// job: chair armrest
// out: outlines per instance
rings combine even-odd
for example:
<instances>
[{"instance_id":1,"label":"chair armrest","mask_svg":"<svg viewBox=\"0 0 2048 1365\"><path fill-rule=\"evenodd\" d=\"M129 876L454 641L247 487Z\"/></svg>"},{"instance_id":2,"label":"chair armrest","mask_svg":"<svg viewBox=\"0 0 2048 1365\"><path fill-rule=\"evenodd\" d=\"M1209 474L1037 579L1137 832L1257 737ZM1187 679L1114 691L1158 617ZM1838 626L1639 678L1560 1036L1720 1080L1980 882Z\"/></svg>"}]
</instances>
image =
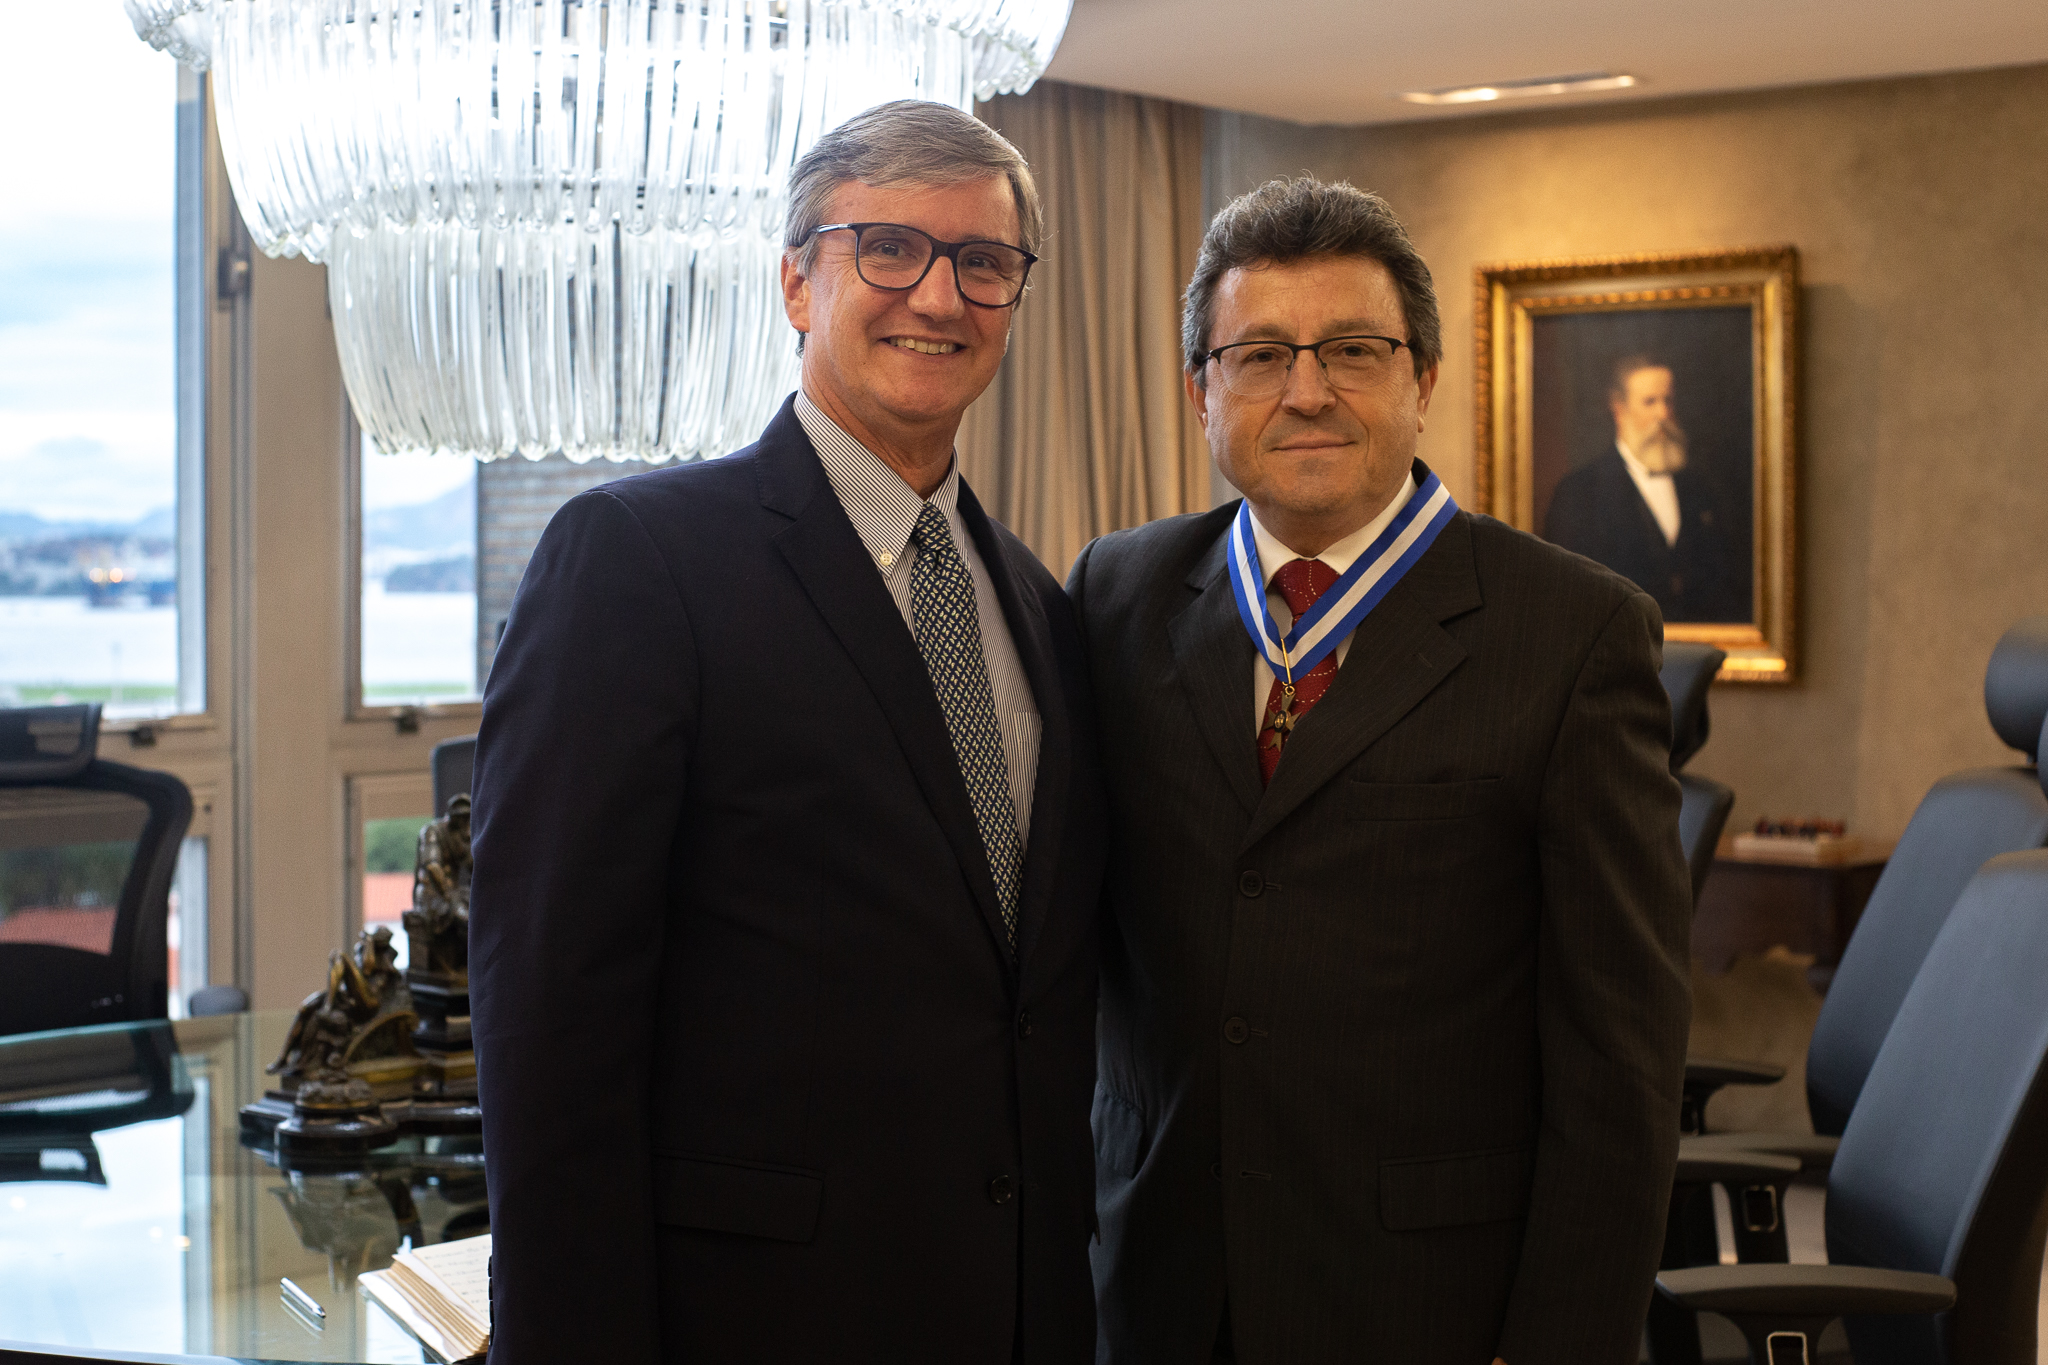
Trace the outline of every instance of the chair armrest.
<instances>
[{"instance_id":1,"label":"chair armrest","mask_svg":"<svg viewBox=\"0 0 2048 1365\"><path fill-rule=\"evenodd\" d=\"M1659 1272L1657 1286L1659 1294L1692 1310L1718 1312L1739 1322L1745 1317L1833 1319L1847 1314L1933 1314L1953 1307L1956 1294L1954 1283L1937 1275L1854 1266L1757 1264L1701 1267Z\"/></svg>"},{"instance_id":2,"label":"chair armrest","mask_svg":"<svg viewBox=\"0 0 2048 1365\"><path fill-rule=\"evenodd\" d=\"M1727 1084L1769 1084L1784 1078L1784 1069L1766 1064L1721 1059L1687 1058L1680 1121L1681 1134L1696 1135L1704 1133L1704 1108L1716 1090Z\"/></svg>"},{"instance_id":3,"label":"chair armrest","mask_svg":"<svg viewBox=\"0 0 2048 1365\"><path fill-rule=\"evenodd\" d=\"M1786 1075L1784 1068L1766 1063L1714 1058L1687 1057L1685 1077L1688 1085L1699 1083L1716 1087L1731 1084L1761 1085L1775 1083Z\"/></svg>"},{"instance_id":4,"label":"chair armrest","mask_svg":"<svg viewBox=\"0 0 2048 1365\"><path fill-rule=\"evenodd\" d=\"M1736 1186L1765 1184L1778 1185L1789 1184L1802 1168L1798 1157L1738 1149L1727 1150L1697 1147L1698 1138L1681 1138L1674 1183L1679 1185L1717 1183Z\"/></svg>"},{"instance_id":5,"label":"chair armrest","mask_svg":"<svg viewBox=\"0 0 2048 1365\"><path fill-rule=\"evenodd\" d=\"M1803 1171L1828 1171L1840 1142L1838 1137L1808 1133L1747 1131L1718 1133L1682 1138L1681 1152L1699 1154L1737 1150L1798 1158Z\"/></svg>"}]
</instances>

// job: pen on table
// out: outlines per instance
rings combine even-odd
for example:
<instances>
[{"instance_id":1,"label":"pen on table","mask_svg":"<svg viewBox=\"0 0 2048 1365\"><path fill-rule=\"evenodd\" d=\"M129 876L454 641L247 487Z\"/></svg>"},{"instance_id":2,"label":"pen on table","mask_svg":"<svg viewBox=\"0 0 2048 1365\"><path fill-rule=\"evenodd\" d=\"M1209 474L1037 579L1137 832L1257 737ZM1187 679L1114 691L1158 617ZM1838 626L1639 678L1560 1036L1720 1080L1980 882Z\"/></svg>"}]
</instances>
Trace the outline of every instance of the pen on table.
<instances>
[{"instance_id":1,"label":"pen on table","mask_svg":"<svg viewBox=\"0 0 2048 1365\"><path fill-rule=\"evenodd\" d=\"M308 1293L288 1277L281 1277L280 1283L283 1294L288 1302L319 1319L324 1319L325 1312L321 1305Z\"/></svg>"}]
</instances>

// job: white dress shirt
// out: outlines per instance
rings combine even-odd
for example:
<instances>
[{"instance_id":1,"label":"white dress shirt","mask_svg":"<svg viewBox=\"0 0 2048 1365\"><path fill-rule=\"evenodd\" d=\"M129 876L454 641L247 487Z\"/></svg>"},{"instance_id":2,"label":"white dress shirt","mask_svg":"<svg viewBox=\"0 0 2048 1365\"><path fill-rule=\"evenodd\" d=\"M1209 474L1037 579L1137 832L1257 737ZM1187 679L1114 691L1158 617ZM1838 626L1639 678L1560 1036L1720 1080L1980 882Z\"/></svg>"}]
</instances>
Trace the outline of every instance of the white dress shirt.
<instances>
[{"instance_id":1,"label":"white dress shirt","mask_svg":"<svg viewBox=\"0 0 2048 1365\"><path fill-rule=\"evenodd\" d=\"M1366 525L1314 556L1342 576L1385 530L1418 491L1412 472L1386 507ZM1288 562L1304 556L1286 546L1263 525L1254 509L1250 517L1263 580L1268 586L1267 603L1283 638L1291 627L1294 618L1282 594L1272 586L1275 573ZM1277 676L1260 651L1255 651L1253 667L1254 709L1254 736L1263 728L1271 689ZM1353 639L1349 633L1337 645L1333 655L1341 669Z\"/></svg>"},{"instance_id":2,"label":"white dress shirt","mask_svg":"<svg viewBox=\"0 0 2048 1365\"><path fill-rule=\"evenodd\" d=\"M831 484L915 640L915 621L911 590L911 569L919 550L910 540L924 503L892 468L852 438L799 390L794 405L796 415L817 452ZM958 508L960 477L956 460L929 500L940 509L973 582L984 658L1001 735L1020 846L1027 847L1042 729L1033 694L988 571Z\"/></svg>"},{"instance_id":3,"label":"white dress shirt","mask_svg":"<svg viewBox=\"0 0 2048 1365\"><path fill-rule=\"evenodd\" d=\"M1617 438L1616 446L1640 495L1655 519L1668 545L1674 545L1681 528L1681 513L1673 476L1669 473L1653 473Z\"/></svg>"}]
</instances>

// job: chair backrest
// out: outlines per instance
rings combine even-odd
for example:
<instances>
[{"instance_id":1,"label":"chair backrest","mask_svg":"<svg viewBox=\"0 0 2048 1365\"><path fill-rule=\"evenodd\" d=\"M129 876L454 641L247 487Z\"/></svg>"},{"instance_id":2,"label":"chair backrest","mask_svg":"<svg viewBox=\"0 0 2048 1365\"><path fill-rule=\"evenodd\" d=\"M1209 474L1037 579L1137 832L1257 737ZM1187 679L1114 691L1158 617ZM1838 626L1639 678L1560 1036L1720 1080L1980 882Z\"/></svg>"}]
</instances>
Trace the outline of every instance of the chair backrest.
<instances>
[{"instance_id":1,"label":"chair backrest","mask_svg":"<svg viewBox=\"0 0 2048 1365\"><path fill-rule=\"evenodd\" d=\"M0 709L0 779L60 781L79 774L95 757L101 712L98 702L69 705Z\"/></svg>"},{"instance_id":2,"label":"chair backrest","mask_svg":"<svg viewBox=\"0 0 2048 1365\"><path fill-rule=\"evenodd\" d=\"M0 764L0 1035L166 1016L168 1004L167 920L170 883L193 808L186 785L171 775L93 759L68 776L56 779L12 775Z\"/></svg>"},{"instance_id":3,"label":"chair backrest","mask_svg":"<svg viewBox=\"0 0 2048 1365\"><path fill-rule=\"evenodd\" d=\"M2042 1259L2044 1199L2048 1199L2048 849L1995 857L1970 880L1932 945L1875 1060L1831 1168L1825 1216L1829 1262L1943 1274L1957 1281L1957 1306L1944 1323L1909 1324L1900 1318L1848 1323L1857 1362L2034 1361Z\"/></svg>"},{"instance_id":4,"label":"chair backrest","mask_svg":"<svg viewBox=\"0 0 2048 1365\"><path fill-rule=\"evenodd\" d=\"M1685 764L1706 744L1710 729L1708 697L1711 684L1727 656L1724 650L1706 644L1666 641L1660 677L1672 706L1671 771L1678 776L1682 795L1679 828L1681 843L1690 868L1694 905L1698 901L1734 800L1733 790L1711 779L1681 772Z\"/></svg>"},{"instance_id":5,"label":"chair backrest","mask_svg":"<svg viewBox=\"0 0 2048 1365\"><path fill-rule=\"evenodd\" d=\"M472 735L443 741L434 746L430 759L433 787L434 814L437 818L446 814L448 802L453 796L471 794L477 736Z\"/></svg>"},{"instance_id":6,"label":"chair backrest","mask_svg":"<svg viewBox=\"0 0 2048 1365\"><path fill-rule=\"evenodd\" d=\"M1809 1049L1807 1073L1809 1108L1817 1132L1840 1135L1899 1007L1964 886L1988 858L2048 844L2048 800L2038 768L1978 768L1938 781L1919 805L1871 895L1834 976ZM1987 707L2001 736L2034 757L2048 714L2048 618L2033 618L2009 631L1993 652L1986 680Z\"/></svg>"},{"instance_id":7,"label":"chair backrest","mask_svg":"<svg viewBox=\"0 0 2048 1365\"><path fill-rule=\"evenodd\" d=\"M2013 626L2000 640L1987 667L1984 690L1987 713L1995 731L2006 744L2027 754L2030 762L2038 762L2044 729L2043 718L2048 712L2048 614L2024 619Z\"/></svg>"},{"instance_id":8,"label":"chair backrest","mask_svg":"<svg viewBox=\"0 0 2048 1365\"><path fill-rule=\"evenodd\" d=\"M1673 725L1671 771L1678 772L1705 744L1709 736L1708 696L1711 684L1726 658L1726 652L1710 645L1676 641L1665 642L1660 677L1671 702Z\"/></svg>"},{"instance_id":9,"label":"chair backrest","mask_svg":"<svg viewBox=\"0 0 2048 1365\"><path fill-rule=\"evenodd\" d=\"M1680 840L1689 864L1695 907L1713 862L1719 841L1734 803L1734 791L1726 785L1697 774L1679 772L1677 776L1682 796L1679 823Z\"/></svg>"}]
</instances>

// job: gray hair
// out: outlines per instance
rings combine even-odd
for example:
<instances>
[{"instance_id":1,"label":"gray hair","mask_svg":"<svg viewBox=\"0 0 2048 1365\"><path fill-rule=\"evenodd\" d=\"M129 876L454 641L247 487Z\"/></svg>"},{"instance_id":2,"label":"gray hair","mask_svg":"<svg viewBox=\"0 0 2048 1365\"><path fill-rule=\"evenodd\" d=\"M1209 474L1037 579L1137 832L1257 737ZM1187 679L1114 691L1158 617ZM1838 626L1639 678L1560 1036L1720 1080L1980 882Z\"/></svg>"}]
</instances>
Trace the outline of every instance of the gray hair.
<instances>
[{"instance_id":1,"label":"gray hair","mask_svg":"<svg viewBox=\"0 0 2048 1365\"><path fill-rule=\"evenodd\" d=\"M1417 377L1442 359L1440 323L1431 273L1385 200L1342 181L1330 185L1306 175L1289 179L1275 179L1232 201L1215 216L1204 235L1194 273L1185 293L1182 335L1185 368L1204 383L1200 357L1206 353L1214 311L1214 295L1223 275L1234 269L1324 257L1366 257L1387 268L1400 298Z\"/></svg>"},{"instance_id":2,"label":"gray hair","mask_svg":"<svg viewBox=\"0 0 2048 1365\"><path fill-rule=\"evenodd\" d=\"M999 175L1006 176L1015 199L1024 250L1036 253L1043 234L1043 208L1027 162L1014 146L986 124L952 106L924 100L905 100L886 103L861 113L822 136L792 169L785 227L785 250L797 254L799 269L807 273L814 265L817 242L813 230L828 221L833 195L840 185L851 182L880 187L908 185L947 186Z\"/></svg>"},{"instance_id":3,"label":"gray hair","mask_svg":"<svg viewBox=\"0 0 2048 1365\"><path fill-rule=\"evenodd\" d=\"M1629 381L1633 374L1646 369L1670 369L1667 363L1646 353L1633 353L1618 359L1613 368L1609 393L1610 400L1627 398Z\"/></svg>"}]
</instances>

